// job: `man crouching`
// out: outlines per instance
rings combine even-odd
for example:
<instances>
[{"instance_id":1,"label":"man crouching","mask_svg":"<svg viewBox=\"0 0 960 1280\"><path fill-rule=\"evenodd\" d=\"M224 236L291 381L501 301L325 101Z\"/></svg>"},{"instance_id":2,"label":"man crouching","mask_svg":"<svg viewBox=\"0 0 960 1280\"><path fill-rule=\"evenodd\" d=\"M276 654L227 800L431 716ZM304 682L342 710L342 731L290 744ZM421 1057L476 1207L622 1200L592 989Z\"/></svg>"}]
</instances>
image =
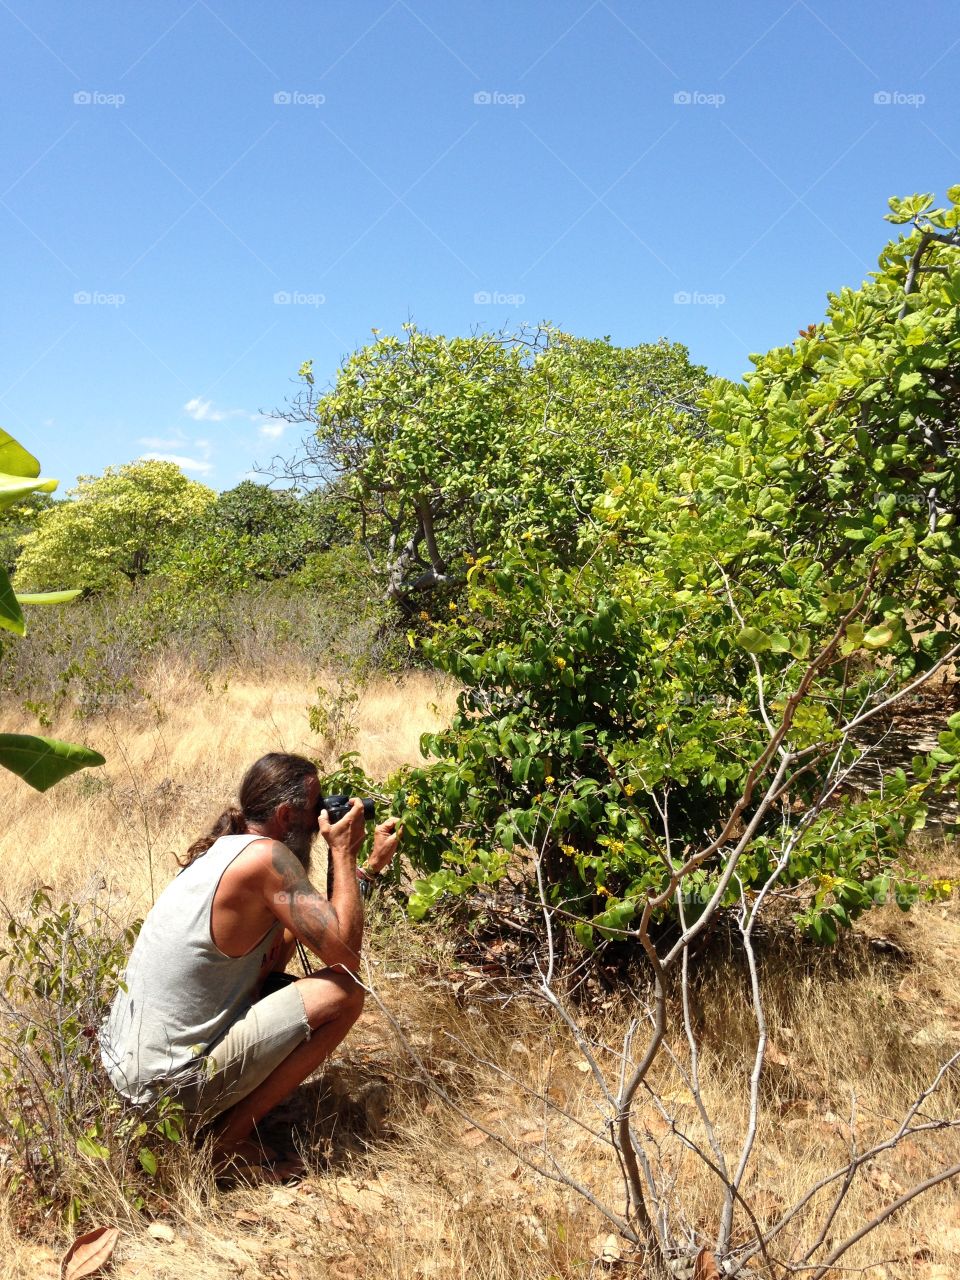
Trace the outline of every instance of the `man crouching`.
<instances>
[{"instance_id":1,"label":"man crouching","mask_svg":"<svg viewBox=\"0 0 960 1280\"><path fill-rule=\"evenodd\" d=\"M149 911L130 956L126 973L100 1034L102 1060L114 1087L133 1104L149 1104L170 1095L198 1127L220 1116L214 1153L218 1163L262 1161L270 1155L250 1139L255 1126L319 1066L343 1040L363 1009L364 990L357 980L363 933L362 885L391 861L397 846L395 818L377 826L371 855L361 873L355 861L365 834L361 800L335 825L329 823L315 766L302 756L274 753L255 761L242 779L238 806L225 810L210 833L190 846L179 873ZM309 880L311 849L318 831L327 841L334 884L328 900ZM301 978L281 978L298 940L328 966Z\"/></svg>"}]
</instances>

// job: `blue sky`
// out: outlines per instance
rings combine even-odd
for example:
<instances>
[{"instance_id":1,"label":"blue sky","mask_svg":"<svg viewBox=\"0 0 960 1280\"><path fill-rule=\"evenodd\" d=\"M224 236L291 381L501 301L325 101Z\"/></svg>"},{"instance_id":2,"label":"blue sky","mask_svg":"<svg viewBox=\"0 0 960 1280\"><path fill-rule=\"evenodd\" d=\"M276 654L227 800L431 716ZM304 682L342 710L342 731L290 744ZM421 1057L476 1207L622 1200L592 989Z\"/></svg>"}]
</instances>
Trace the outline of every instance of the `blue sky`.
<instances>
[{"instance_id":1,"label":"blue sky","mask_svg":"<svg viewBox=\"0 0 960 1280\"><path fill-rule=\"evenodd\" d=\"M0 0L0 41L6 66L0 87L2 295L0 318L0 424L28 445L63 483L143 455L174 456L194 478L225 489L276 453L292 452L298 432L260 416L284 401L301 360L312 357L321 383L377 328L396 332L406 319L447 334L547 320L571 332L630 345L669 336L714 371L739 378L751 353L785 342L823 314L825 292L862 281L892 229L882 219L888 195L943 190L960 179L956 84L960 49L960 5L931 0L911 20L890 0L749 0L725 6L703 0L655 5L619 0L354 0L265 6L261 0L154 0L148 5Z\"/></svg>"}]
</instances>

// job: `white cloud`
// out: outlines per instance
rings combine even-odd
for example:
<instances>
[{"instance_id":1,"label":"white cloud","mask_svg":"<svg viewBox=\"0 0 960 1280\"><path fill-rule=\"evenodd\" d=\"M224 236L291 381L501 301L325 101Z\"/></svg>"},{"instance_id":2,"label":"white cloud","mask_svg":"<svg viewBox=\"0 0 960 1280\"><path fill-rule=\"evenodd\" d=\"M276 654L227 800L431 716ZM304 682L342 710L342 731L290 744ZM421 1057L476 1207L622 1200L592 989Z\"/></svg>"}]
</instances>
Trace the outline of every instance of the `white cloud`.
<instances>
[{"instance_id":1,"label":"white cloud","mask_svg":"<svg viewBox=\"0 0 960 1280\"><path fill-rule=\"evenodd\" d=\"M192 418L197 421L221 421L227 416L225 412L214 409L210 400L203 400L199 397L194 397L183 406L184 411Z\"/></svg>"},{"instance_id":2,"label":"white cloud","mask_svg":"<svg viewBox=\"0 0 960 1280\"><path fill-rule=\"evenodd\" d=\"M260 435L268 439L279 439L283 434L288 424L280 422L278 423L266 423L260 426L259 431Z\"/></svg>"},{"instance_id":3,"label":"white cloud","mask_svg":"<svg viewBox=\"0 0 960 1280\"><path fill-rule=\"evenodd\" d=\"M140 460L145 461L151 460L171 462L178 466L185 472L196 472L202 474L210 472L213 468L210 462L194 459L183 455L152 452L142 455Z\"/></svg>"},{"instance_id":4,"label":"white cloud","mask_svg":"<svg viewBox=\"0 0 960 1280\"><path fill-rule=\"evenodd\" d=\"M259 415L250 413L242 409L221 409L215 408L211 400L205 400L200 397L194 397L183 406L184 412L195 421L202 422L220 422L232 418L240 417L255 421Z\"/></svg>"}]
</instances>

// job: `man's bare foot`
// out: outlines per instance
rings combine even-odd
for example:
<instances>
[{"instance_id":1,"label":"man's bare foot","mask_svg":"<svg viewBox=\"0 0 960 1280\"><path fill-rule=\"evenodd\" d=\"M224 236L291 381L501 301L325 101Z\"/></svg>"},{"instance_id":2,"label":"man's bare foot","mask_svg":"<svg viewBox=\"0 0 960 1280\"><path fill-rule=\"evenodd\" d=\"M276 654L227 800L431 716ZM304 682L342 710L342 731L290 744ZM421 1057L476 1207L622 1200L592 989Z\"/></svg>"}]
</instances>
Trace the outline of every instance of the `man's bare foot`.
<instances>
[{"instance_id":1,"label":"man's bare foot","mask_svg":"<svg viewBox=\"0 0 960 1280\"><path fill-rule=\"evenodd\" d=\"M244 1139L234 1143L219 1142L214 1145L212 1155L214 1171L218 1173L245 1168L252 1170L258 1167L268 1170L276 1163L278 1156L276 1151L270 1147L251 1139Z\"/></svg>"}]
</instances>

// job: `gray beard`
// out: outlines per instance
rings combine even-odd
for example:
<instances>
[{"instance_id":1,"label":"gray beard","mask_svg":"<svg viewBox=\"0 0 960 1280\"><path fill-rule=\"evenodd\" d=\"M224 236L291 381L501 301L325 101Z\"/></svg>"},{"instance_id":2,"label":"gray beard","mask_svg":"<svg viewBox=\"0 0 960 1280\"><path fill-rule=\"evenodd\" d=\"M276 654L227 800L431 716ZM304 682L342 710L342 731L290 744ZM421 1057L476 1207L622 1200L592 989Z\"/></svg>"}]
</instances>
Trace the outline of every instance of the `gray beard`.
<instances>
[{"instance_id":1,"label":"gray beard","mask_svg":"<svg viewBox=\"0 0 960 1280\"><path fill-rule=\"evenodd\" d=\"M303 828L292 828L287 834L284 840L285 845L291 850L301 863L305 872L309 873L312 861L312 849L316 833Z\"/></svg>"}]
</instances>

